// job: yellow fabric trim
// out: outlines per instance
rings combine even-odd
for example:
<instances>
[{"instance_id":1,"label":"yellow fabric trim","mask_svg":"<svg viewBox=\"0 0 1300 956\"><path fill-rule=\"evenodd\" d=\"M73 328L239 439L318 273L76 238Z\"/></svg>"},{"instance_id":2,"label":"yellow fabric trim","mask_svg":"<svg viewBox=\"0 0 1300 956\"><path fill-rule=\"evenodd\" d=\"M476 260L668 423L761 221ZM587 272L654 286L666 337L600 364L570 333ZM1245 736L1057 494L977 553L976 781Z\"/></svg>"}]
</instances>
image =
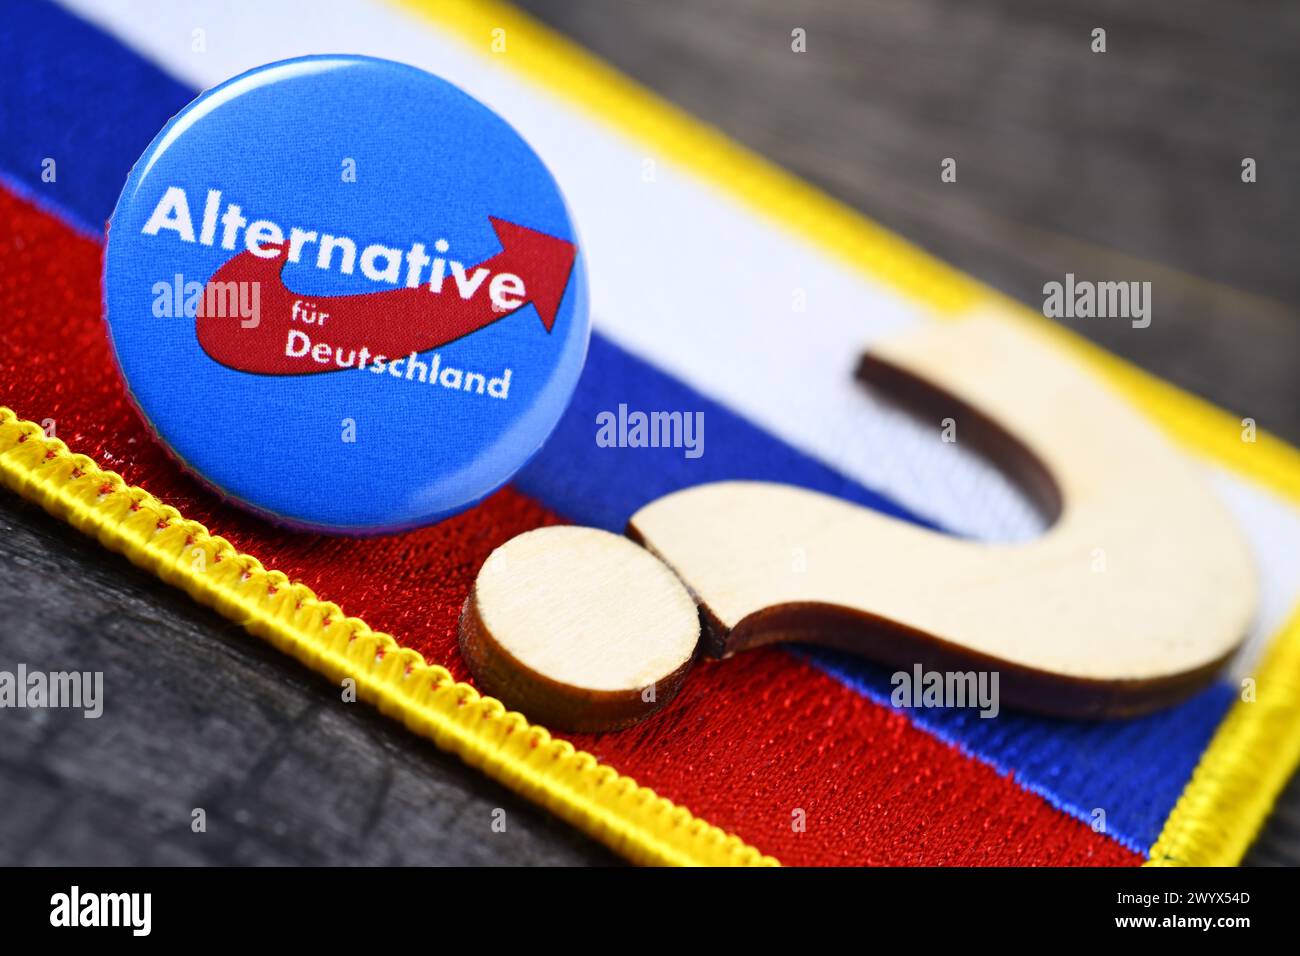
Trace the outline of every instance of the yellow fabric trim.
<instances>
[{"instance_id":1,"label":"yellow fabric trim","mask_svg":"<svg viewBox=\"0 0 1300 956\"><path fill-rule=\"evenodd\" d=\"M1275 800L1290 778L1291 770L1300 760L1300 691L1300 611L1289 620L1280 638L1273 643L1257 671L1254 702L1237 701L1223 721L1151 850L1147 866L1205 865L1224 866L1237 864L1248 849Z\"/></svg>"},{"instance_id":2,"label":"yellow fabric trim","mask_svg":"<svg viewBox=\"0 0 1300 956\"><path fill-rule=\"evenodd\" d=\"M91 458L70 452L61 440L47 437L40 427L0 405L0 482L218 612L335 682L352 677L359 697L521 795L535 802L637 864L774 865L776 861L607 766L492 699L453 679L445 667L428 665L418 652L400 647L390 635L373 632L361 619L346 617L337 605L317 599L310 589L263 565L140 488L128 486L118 474L100 468Z\"/></svg>"},{"instance_id":3,"label":"yellow fabric trim","mask_svg":"<svg viewBox=\"0 0 1300 956\"><path fill-rule=\"evenodd\" d=\"M650 93L577 45L515 9L491 0L392 0L547 89L747 205L758 214L810 240L830 254L932 308L939 315L956 316L998 295ZM1238 862L1300 759L1300 686L1300 627L1293 622L1276 637L1257 674L1259 688L1272 688L1268 704L1238 702L1220 727L1150 854L1153 863L1200 865ZM1177 442L1300 504L1300 452L1261 430L1255 443L1243 443L1239 419L1151 375L1016 303L1006 313L1071 351L1167 429ZM490 52L496 29L505 29L505 53Z\"/></svg>"}]
</instances>

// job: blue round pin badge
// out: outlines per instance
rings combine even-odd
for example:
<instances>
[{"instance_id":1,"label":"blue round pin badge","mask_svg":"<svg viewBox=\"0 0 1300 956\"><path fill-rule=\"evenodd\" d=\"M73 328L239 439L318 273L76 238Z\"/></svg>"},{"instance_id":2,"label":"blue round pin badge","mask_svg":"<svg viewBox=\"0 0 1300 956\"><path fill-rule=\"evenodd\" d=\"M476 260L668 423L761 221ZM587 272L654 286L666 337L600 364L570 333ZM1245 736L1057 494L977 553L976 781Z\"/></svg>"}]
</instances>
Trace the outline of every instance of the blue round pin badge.
<instances>
[{"instance_id":1,"label":"blue round pin badge","mask_svg":"<svg viewBox=\"0 0 1300 956\"><path fill-rule=\"evenodd\" d=\"M326 54L261 66L206 92L170 121L135 165L110 221L104 276L107 318L116 358L131 395L157 436L182 464L229 499L277 521L306 529L361 534L397 531L436 522L478 502L510 479L540 448L565 410L583 368L590 332L584 259L560 190L542 161L506 121L450 83L408 65L360 56Z\"/></svg>"}]
</instances>

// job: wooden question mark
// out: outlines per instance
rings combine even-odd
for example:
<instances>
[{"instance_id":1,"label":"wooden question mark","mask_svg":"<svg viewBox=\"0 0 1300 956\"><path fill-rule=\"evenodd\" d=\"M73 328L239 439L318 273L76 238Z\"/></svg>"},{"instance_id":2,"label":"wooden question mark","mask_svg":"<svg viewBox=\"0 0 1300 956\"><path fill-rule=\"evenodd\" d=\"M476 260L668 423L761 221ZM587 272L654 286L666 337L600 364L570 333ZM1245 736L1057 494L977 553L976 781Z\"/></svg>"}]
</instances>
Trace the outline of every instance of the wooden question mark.
<instances>
[{"instance_id":1,"label":"wooden question mark","mask_svg":"<svg viewBox=\"0 0 1300 956\"><path fill-rule=\"evenodd\" d=\"M949 537L824 494L768 482L721 482L695 486L652 501L631 518L627 538L588 528L548 528L529 532L504 544L484 563L461 617L461 649L482 688L544 723L571 730L616 729L667 705L685 678L697 649L717 658L760 644L794 641L833 646L893 667L999 671L1001 703L1042 713L1075 717L1128 716L1171 704L1208 682L1244 639L1255 604L1254 570L1246 544L1228 512L1186 460L1135 411L1034 330L996 316L978 316L913 332L879 344L861 360L859 377L916 406L959 422L962 434L1014 474L1053 523L1043 536L1024 543L992 544Z\"/></svg>"}]
</instances>

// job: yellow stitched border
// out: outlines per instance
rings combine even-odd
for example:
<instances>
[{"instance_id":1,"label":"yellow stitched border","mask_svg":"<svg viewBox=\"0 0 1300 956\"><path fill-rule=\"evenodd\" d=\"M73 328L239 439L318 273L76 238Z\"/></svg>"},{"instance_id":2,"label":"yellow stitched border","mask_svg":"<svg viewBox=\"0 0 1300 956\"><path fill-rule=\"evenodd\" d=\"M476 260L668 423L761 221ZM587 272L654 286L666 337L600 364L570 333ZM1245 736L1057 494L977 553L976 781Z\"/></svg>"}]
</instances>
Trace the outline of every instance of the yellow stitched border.
<instances>
[{"instance_id":1,"label":"yellow stitched border","mask_svg":"<svg viewBox=\"0 0 1300 956\"><path fill-rule=\"evenodd\" d=\"M949 317L963 313L982 301L1004 298L744 148L623 76L582 48L515 9L491 0L393 0L489 56L496 29L505 29L506 53L495 56L499 62L698 176L714 188L745 203L752 211L801 235L835 257ZM1300 627L1293 623L1276 636L1257 673L1261 696L1271 687L1269 704L1238 702L1220 726L1150 854L1153 863L1218 864L1238 862L1300 758L1300 705L1295 674L1300 663ZM1300 452L1261 430L1254 444L1243 443L1237 418L1126 362L1017 303L1007 309L1008 316L1049 337L1089 365L1187 447L1300 504Z\"/></svg>"},{"instance_id":2,"label":"yellow stitched border","mask_svg":"<svg viewBox=\"0 0 1300 956\"><path fill-rule=\"evenodd\" d=\"M1261 662L1256 679L1256 700L1236 703L1218 729L1148 856L1150 866L1207 865L1233 865L1240 861L1300 757L1300 736L1294 732L1300 724L1300 612L1291 618Z\"/></svg>"},{"instance_id":3,"label":"yellow stitched border","mask_svg":"<svg viewBox=\"0 0 1300 956\"><path fill-rule=\"evenodd\" d=\"M346 617L337 605L317 599L309 588L263 566L139 487L132 487L88 457L70 452L61 440L47 437L41 428L0 405L0 482L168 582L335 682L351 676L356 682L357 696L513 790L534 801L634 862L645 864L774 865L776 861L614 770L558 738L466 684L454 682L445 667L428 665L420 653L399 646L390 635L374 632L360 619Z\"/></svg>"}]
</instances>

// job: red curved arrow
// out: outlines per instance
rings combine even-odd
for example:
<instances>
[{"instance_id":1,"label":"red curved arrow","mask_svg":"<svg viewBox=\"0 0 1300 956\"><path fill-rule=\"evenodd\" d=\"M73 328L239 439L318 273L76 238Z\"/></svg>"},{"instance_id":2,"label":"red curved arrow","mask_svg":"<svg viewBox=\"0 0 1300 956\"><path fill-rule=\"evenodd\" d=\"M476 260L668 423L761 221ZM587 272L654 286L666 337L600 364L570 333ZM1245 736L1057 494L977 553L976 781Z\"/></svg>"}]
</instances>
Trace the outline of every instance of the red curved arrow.
<instances>
[{"instance_id":1,"label":"red curved arrow","mask_svg":"<svg viewBox=\"0 0 1300 956\"><path fill-rule=\"evenodd\" d=\"M315 374L341 370L332 357L328 363L286 355L286 343L293 328L329 346L330 352L368 349L369 356L401 357L445 345L533 304L548 332L552 328L577 253L571 242L502 220L490 218L503 251L478 265L465 268L468 276L481 267L491 271L469 300L462 299L450 274L438 293L424 285L351 295L309 296L287 290L281 276L286 257L260 258L245 250L221 266L209 281L195 320L199 345L212 359L235 370L272 375ZM216 283L259 282L259 313L257 325L245 325L238 316L212 304L222 300L221 291L212 289ZM492 276L512 272L524 281L525 297L520 304L502 312L494 307L487 289ZM324 323L307 324L293 314L294 302L309 302L317 315L329 314Z\"/></svg>"}]
</instances>

